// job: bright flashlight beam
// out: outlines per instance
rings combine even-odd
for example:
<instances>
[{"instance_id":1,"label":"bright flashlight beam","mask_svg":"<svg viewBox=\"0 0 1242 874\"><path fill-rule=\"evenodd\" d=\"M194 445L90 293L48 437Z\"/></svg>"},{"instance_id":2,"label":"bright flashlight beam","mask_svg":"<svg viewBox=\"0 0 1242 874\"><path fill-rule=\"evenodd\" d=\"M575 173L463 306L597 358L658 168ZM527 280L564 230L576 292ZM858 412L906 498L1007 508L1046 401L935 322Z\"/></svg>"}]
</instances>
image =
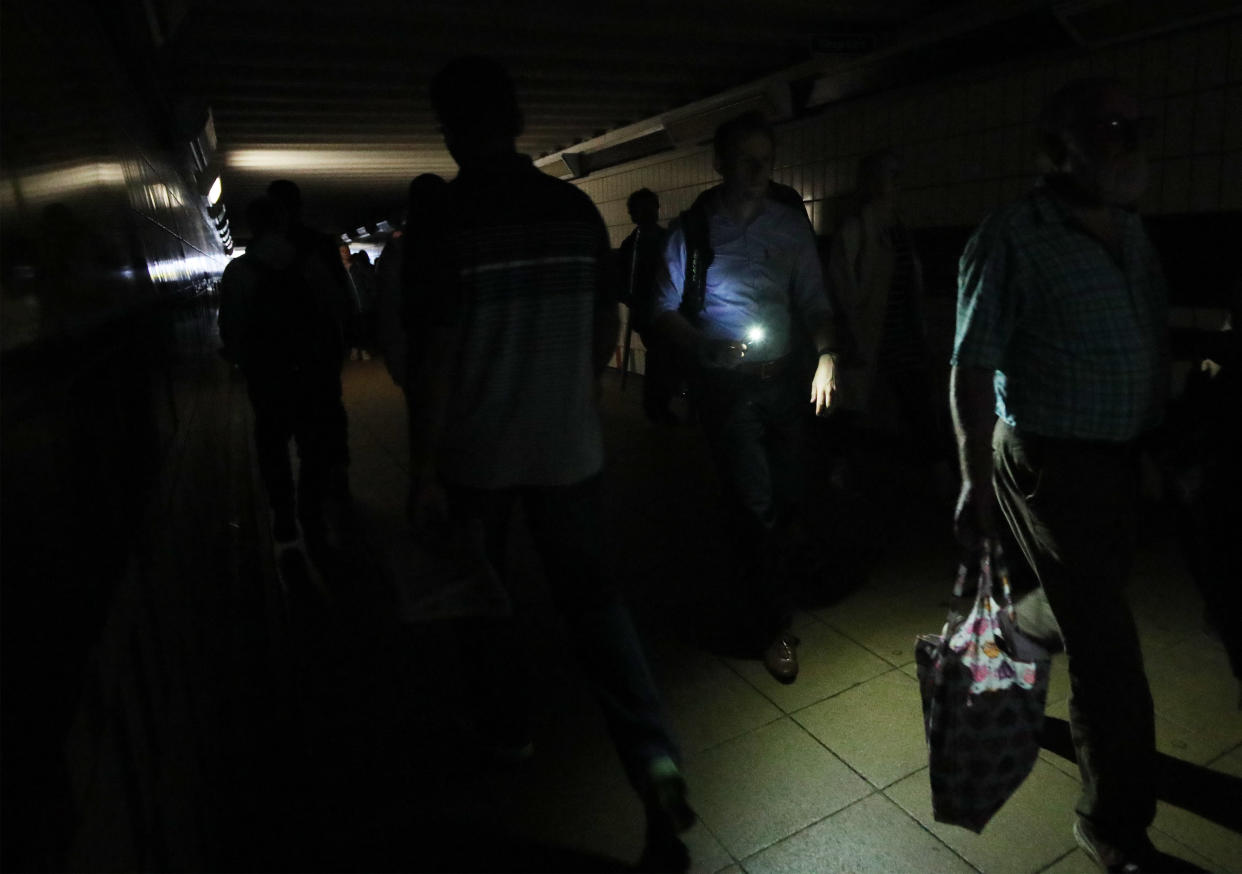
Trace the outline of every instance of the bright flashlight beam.
<instances>
[{"instance_id":1,"label":"bright flashlight beam","mask_svg":"<svg viewBox=\"0 0 1242 874\"><path fill-rule=\"evenodd\" d=\"M747 340L751 343L760 343L764 338L765 334L764 329L760 326L754 326L749 329L747 333Z\"/></svg>"}]
</instances>

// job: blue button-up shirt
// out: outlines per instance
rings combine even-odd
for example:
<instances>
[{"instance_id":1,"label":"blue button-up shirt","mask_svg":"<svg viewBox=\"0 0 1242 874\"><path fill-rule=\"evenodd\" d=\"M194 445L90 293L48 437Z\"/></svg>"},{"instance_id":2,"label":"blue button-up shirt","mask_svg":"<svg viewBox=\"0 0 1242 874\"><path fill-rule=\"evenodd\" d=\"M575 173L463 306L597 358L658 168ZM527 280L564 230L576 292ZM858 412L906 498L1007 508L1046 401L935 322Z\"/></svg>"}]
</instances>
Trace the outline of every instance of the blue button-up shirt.
<instances>
[{"instance_id":1,"label":"blue button-up shirt","mask_svg":"<svg viewBox=\"0 0 1242 874\"><path fill-rule=\"evenodd\" d=\"M740 225L717 207L711 210L708 222L710 245L715 253L706 277L705 308L694 322L708 340L747 340L751 328L763 329L764 339L749 346L746 361L761 362L781 358L791 350L792 317L795 312L809 331L831 315L814 236L804 213L768 198L750 224ZM686 246L684 229L679 219L671 224L665 246L663 267L659 272L654 314L677 310L682 301L685 274Z\"/></svg>"},{"instance_id":2,"label":"blue button-up shirt","mask_svg":"<svg viewBox=\"0 0 1242 874\"><path fill-rule=\"evenodd\" d=\"M1157 257L1136 214L1118 210L1116 216L1122 244L1119 261L1046 190L1038 187L1027 197L990 215L967 244L960 261L956 333L951 364L995 371L996 414L1010 425L1048 437L1111 441L1130 440L1160 421L1168 388L1166 284Z\"/></svg>"}]
</instances>

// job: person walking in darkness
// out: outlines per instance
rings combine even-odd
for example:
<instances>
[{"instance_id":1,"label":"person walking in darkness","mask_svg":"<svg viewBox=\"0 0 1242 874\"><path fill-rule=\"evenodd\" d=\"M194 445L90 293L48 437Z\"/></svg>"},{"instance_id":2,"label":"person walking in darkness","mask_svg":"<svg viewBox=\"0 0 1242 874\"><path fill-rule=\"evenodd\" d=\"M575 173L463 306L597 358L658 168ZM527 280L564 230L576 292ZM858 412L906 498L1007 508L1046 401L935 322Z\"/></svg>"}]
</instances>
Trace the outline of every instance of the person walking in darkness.
<instances>
[{"instance_id":1,"label":"person walking in darkness","mask_svg":"<svg viewBox=\"0 0 1242 874\"><path fill-rule=\"evenodd\" d=\"M222 277L218 324L226 358L238 364L245 377L254 415L254 431L258 462L273 514L273 536L279 544L298 539L297 519L301 520L304 533L313 538L322 532L325 497L329 494L332 476L346 453L346 424L340 377L343 344L339 308L325 275L308 269L288 235L286 215L271 198L261 197L248 206L246 215L254 237L245 254L229 263ZM294 439L301 462L296 494L289 456L289 440Z\"/></svg>"},{"instance_id":2,"label":"person walking in darkness","mask_svg":"<svg viewBox=\"0 0 1242 874\"><path fill-rule=\"evenodd\" d=\"M619 325L615 267L605 225L591 200L574 186L546 175L514 147L524 123L508 71L490 59L466 57L451 62L431 81L431 100L460 173L451 183L429 258L411 258L411 303L428 339L422 379L412 380L410 512L417 530L442 517L482 530L489 561L504 576L508 521L520 503L558 606L564 613L575 656L593 685L627 776L643 802L648 826L644 868L685 870L690 858L678 835L694 822L678 758L640 642L620 593L603 566L602 484L603 446L597 402L598 380L615 349ZM484 686L479 698L490 699L474 733L494 749L520 759L531 752L524 683L516 670L516 629L512 620L470 620L462 630L468 637L469 676Z\"/></svg>"},{"instance_id":3,"label":"person walking in darkness","mask_svg":"<svg viewBox=\"0 0 1242 874\"><path fill-rule=\"evenodd\" d=\"M946 498L957 491L948 467L954 451L939 391L933 398L931 357L927 339L922 266L909 231L901 219L898 206L900 164L895 154L887 149L864 156L858 167L858 208L842 220L834 234L828 266L829 293L854 341L837 374L837 395L834 415L841 423L846 452L844 471L838 464L833 480L859 482L858 472L848 467L863 446L874 443L878 425L875 397L882 389L895 399L910 436L901 444L902 451L926 463L936 474Z\"/></svg>"},{"instance_id":4,"label":"person walking in darkness","mask_svg":"<svg viewBox=\"0 0 1242 874\"><path fill-rule=\"evenodd\" d=\"M670 407L672 399L678 391L678 373L675 348L671 348L662 336L650 330L656 285L656 275L661 263L666 232L658 223L660 207L658 195L649 189L643 188L632 193L627 200L627 210L636 227L621 244L618 254L621 282L622 301L629 309L630 327L640 336L646 351L643 385L643 407L648 420L655 423L676 424L679 420Z\"/></svg>"},{"instance_id":5,"label":"person walking in darkness","mask_svg":"<svg viewBox=\"0 0 1242 874\"><path fill-rule=\"evenodd\" d=\"M1089 79L1069 83L1048 99L1039 120L1043 182L1023 198L990 214L968 242L960 261L956 336L951 362L951 407L959 444L962 484L954 521L959 538L968 549L979 550L984 539L997 537L998 509L1043 589L1062 634L1070 678L1070 725L1083 784L1073 831L1078 844L1105 871L1193 870L1155 850L1146 833L1156 811L1154 714L1135 623L1123 590L1136 546L1140 440L1161 420L1169 379L1166 290L1160 265L1133 206L1146 185L1147 164L1143 144L1148 125L1131 93L1115 79Z\"/></svg>"},{"instance_id":6,"label":"person walking in darkness","mask_svg":"<svg viewBox=\"0 0 1242 874\"><path fill-rule=\"evenodd\" d=\"M791 575L777 563L787 556L793 509L798 505L804 476L807 416L807 383L797 364L798 331L811 334L818 361L810 385L810 402L817 414L828 408L834 388L835 349L832 316L813 233L797 194L772 182L775 143L773 130L760 113L747 113L719 126L714 139L715 167L724 182L705 193L670 227L652 327L696 362L696 406L729 498L745 603L737 605L747 624L741 645L762 655L768 671L781 682L793 682L798 673L797 638L790 630L794 597Z\"/></svg>"}]
</instances>

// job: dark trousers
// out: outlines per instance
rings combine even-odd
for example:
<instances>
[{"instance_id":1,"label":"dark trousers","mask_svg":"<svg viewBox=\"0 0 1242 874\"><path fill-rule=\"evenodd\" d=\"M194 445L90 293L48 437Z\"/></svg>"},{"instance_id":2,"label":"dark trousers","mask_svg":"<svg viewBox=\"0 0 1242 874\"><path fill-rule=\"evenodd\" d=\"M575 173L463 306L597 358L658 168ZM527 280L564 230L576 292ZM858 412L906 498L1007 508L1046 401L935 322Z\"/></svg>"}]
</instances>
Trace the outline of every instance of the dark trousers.
<instances>
[{"instance_id":1,"label":"dark trousers","mask_svg":"<svg viewBox=\"0 0 1242 874\"><path fill-rule=\"evenodd\" d=\"M555 602L564 617L575 656L595 690L611 737L631 783L641 791L650 760L663 754L679 759L678 751L665 725L661 703L636 631L618 588L608 579L603 563L602 477L598 474L574 485L488 490L449 486L450 511L461 521L482 520L488 558L503 580L509 527L514 506L520 501ZM460 630L468 635L466 653L469 674L488 686L482 693L490 701L488 719L524 723L526 707L523 672L517 657L521 645L511 620L473 619L460 622Z\"/></svg>"},{"instance_id":2,"label":"dark trousers","mask_svg":"<svg viewBox=\"0 0 1242 874\"><path fill-rule=\"evenodd\" d=\"M995 487L1000 507L1016 540L1044 590L1065 642L1070 680L1070 725L1084 788L1076 809L1104 836L1123 845L1145 832L1155 815L1154 785L1155 743L1153 707L1133 616L1122 591L1135 553L1139 474L1136 446L1053 439L1016 431L1001 421L994 432Z\"/></svg>"},{"instance_id":3,"label":"dark trousers","mask_svg":"<svg viewBox=\"0 0 1242 874\"><path fill-rule=\"evenodd\" d=\"M673 398L679 394L679 372L677 351L663 338L655 335L649 331L644 331L640 335L646 350L643 384L643 406L645 414L650 418L657 419L666 416L670 411L670 404Z\"/></svg>"},{"instance_id":4,"label":"dark trousers","mask_svg":"<svg viewBox=\"0 0 1242 874\"><path fill-rule=\"evenodd\" d=\"M300 462L297 502L299 514L305 518L317 512L331 487L334 472L348 465L347 422L339 373L325 367L322 372L275 377L259 374L247 376L247 387L254 414L254 433L260 472L273 508L293 509L295 489L289 454L289 440L295 441Z\"/></svg>"},{"instance_id":5,"label":"dark trousers","mask_svg":"<svg viewBox=\"0 0 1242 874\"><path fill-rule=\"evenodd\" d=\"M802 499L807 445L807 393L794 368L770 378L724 370L704 370L697 379L695 393L700 418L726 492L733 545L737 555L745 602L741 606L754 625L745 635L762 647L791 624L795 593L791 575L783 570L783 531Z\"/></svg>"}]
</instances>

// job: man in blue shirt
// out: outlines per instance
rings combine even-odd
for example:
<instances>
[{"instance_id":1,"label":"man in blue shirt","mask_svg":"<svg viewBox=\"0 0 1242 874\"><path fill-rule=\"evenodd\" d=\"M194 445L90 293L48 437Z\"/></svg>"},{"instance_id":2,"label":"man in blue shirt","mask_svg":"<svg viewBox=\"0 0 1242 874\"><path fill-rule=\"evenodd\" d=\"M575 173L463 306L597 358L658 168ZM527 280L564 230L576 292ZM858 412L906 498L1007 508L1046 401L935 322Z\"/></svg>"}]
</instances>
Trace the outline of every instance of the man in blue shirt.
<instances>
[{"instance_id":1,"label":"man in blue shirt","mask_svg":"<svg viewBox=\"0 0 1242 874\"><path fill-rule=\"evenodd\" d=\"M807 385L797 363L797 331L809 332L819 358L809 391L816 414L830 406L835 362L831 314L813 233L796 193L772 183L774 133L760 113L748 113L721 125L714 138L715 167L723 180L670 227L654 310L653 329L665 335L697 363L696 405L721 475L730 494L742 575L751 604L739 605L756 623L744 643L763 652L766 667L780 682L792 682L797 676L796 637L789 631L793 597L788 575L777 570L777 542L800 493L807 409Z\"/></svg>"},{"instance_id":2,"label":"man in blue shirt","mask_svg":"<svg viewBox=\"0 0 1242 874\"><path fill-rule=\"evenodd\" d=\"M997 535L997 507L1041 585L1064 638L1071 684L1070 723L1083 785L1074 832L1079 845L1106 871L1186 870L1154 850L1145 832L1155 816L1155 744L1153 708L1134 621L1122 591L1136 545L1139 439L1160 420L1168 380L1165 287L1157 258L1132 207L1146 185L1145 128L1135 98L1115 80L1095 79L1072 82L1050 98L1040 119L1044 182L1020 201L992 212L968 243L961 259L951 403L960 449L962 484L955 520L959 539L972 550Z\"/></svg>"}]
</instances>

